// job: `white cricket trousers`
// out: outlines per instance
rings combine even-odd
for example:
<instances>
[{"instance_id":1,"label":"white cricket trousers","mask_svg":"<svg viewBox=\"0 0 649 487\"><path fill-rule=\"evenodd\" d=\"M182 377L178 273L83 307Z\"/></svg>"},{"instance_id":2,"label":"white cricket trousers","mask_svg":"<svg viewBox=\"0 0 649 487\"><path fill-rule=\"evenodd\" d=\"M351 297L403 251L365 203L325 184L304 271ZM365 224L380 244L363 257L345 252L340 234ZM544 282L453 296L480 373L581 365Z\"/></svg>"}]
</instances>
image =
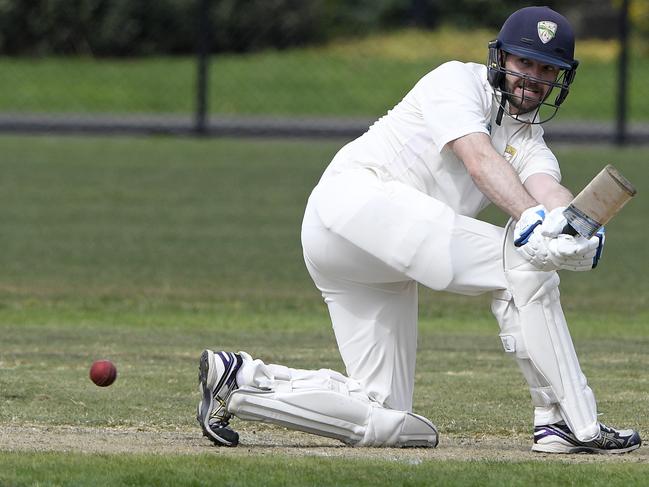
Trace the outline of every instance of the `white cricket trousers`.
<instances>
[{"instance_id":1,"label":"white cricket trousers","mask_svg":"<svg viewBox=\"0 0 649 487\"><path fill-rule=\"evenodd\" d=\"M418 282L432 289L471 295L507 288L502 259L503 228L457 214L447 205L402 183L382 177L372 169L360 168L337 173L326 173L309 198L302 226L302 242L306 266L328 307L337 343L349 377L359 382L370 398L387 408L411 411L414 386L418 312Z\"/></svg>"}]
</instances>

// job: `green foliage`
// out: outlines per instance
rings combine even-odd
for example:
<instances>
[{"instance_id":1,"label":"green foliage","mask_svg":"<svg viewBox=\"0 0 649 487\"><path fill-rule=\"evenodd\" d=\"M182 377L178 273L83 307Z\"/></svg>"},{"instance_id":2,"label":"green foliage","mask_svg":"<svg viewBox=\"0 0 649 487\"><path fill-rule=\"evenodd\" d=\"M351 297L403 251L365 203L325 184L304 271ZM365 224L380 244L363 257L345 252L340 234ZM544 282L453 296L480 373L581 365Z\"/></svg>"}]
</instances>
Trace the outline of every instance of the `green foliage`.
<instances>
[{"instance_id":1,"label":"green foliage","mask_svg":"<svg viewBox=\"0 0 649 487\"><path fill-rule=\"evenodd\" d=\"M213 3L211 14L214 27L213 31L215 51L233 51L238 52L256 50L267 47L283 48L325 39L325 30L321 20L324 16L324 2L319 0L221 0Z\"/></svg>"},{"instance_id":2,"label":"green foliage","mask_svg":"<svg viewBox=\"0 0 649 487\"><path fill-rule=\"evenodd\" d=\"M0 53L7 55L67 55L122 56L187 54L197 50L201 17L207 17L210 26L211 48L213 52L248 52L271 48L283 49L289 47L318 44L342 36L360 37L388 29L417 25L430 28L448 24L463 28L484 27L497 30L510 13L523 6L534 5L534 1L502 0L365 0L218 0L213 1L187 0L40 0L28 2L20 0L3 0L0 4ZM548 0L545 4L558 8L572 6L578 13L580 4L587 5L588 1Z\"/></svg>"},{"instance_id":3,"label":"green foliage","mask_svg":"<svg viewBox=\"0 0 649 487\"><path fill-rule=\"evenodd\" d=\"M431 27L436 27L443 23L453 25L460 28L488 27L498 30L508 16L515 11L524 7L538 5L539 3L532 0L523 1L517 0L456 0L452 2L444 0L419 0L412 2L419 11L419 24ZM544 1L543 4L552 7L563 2L555 0Z\"/></svg>"},{"instance_id":4,"label":"green foliage","mask_svg":"<svg viewBox=\"0 0 649 487\"><path fill-rule=\"evenodd\" d=\"M648 51L649 53L649 2L642 0L630 0L629 19L631 26L631 32L635 34L644 41L642 46L645 57ZM622 0L615 0L615 4L620 5Z\"/></svg>"},{"instance_id":5,"label":"green foliage","mask_svg":"<svg viewBox=\"0 0 649 487\"><path fill-rule=\"evenodd\" d=\"M407 0L395 0L342 2L337 0L221 0L206 2L207 12L200 11L201 1L167 0L158 1L98 0L64 0L25 2L18 0L4 0L0 5L0 52L11 55L82 54L101 56L126 56L160 54L190 53L196 50L198 40L199 16L207 15L211 25L211 47L216 52L228 51L237 52L257 50L268 47L281 48L321 42L337 35L372 32L382 27L407 22L408 4Z\"/></svg>"},{"instance_id":6,"label":"green foliage","mask_svg":"<svg viewBox=\"0 0 649 487\"><path fill-rule=\"evenodd\" d=\"M181 0L146 0L133 2L126 0L42 0L31 2L16 0L4 0L0 5L0 53L12 55L80 54L106 56L144 55L163 52L168 54L193 52L195 44L195 21L197 16L194 3Z\"/></svg>"}]
</instances>

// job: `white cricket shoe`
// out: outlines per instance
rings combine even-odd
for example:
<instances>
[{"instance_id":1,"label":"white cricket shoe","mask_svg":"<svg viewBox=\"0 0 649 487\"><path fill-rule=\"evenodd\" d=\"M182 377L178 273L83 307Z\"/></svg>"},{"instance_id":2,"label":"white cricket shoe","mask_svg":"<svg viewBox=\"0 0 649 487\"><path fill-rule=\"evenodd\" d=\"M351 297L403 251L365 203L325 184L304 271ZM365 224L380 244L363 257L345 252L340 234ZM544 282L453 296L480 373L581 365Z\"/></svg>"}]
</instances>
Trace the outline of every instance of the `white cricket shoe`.
<instances>
[{"instance_id":1,"label":"white cricket shoe","mask_svg":"<svg viewBox=\"0 0 649 487\"><path fill-rule=\"evenodd\" d=\"M640 447L642 442L638 432L630 429L626 430L617 430L600 423L600 435L593 440L586 442L579 441L564 422L560 422L551 425L535 426L534 431L534 443L531 451L550 453L590 453L617 454L630 452Z\"/></svg>"},{"instance_id":2,"label":"white cricket shoe","mask_svg":"<svg viewBox=\"0 0 649 487\"><path fill-rule=\"evenodd\" d=\"M232 392L237 389L236 375L243 362L241 355L237 353L227 352L214 352L210 350L204 350L201 355L199 369L199 389L202 395L202 399L198 405L197 418L204 435L217 446L237 446L239 439L239 435L229 427L229 421L231 417L226 408L226 402Z\"/></svg>"}]
</instances>

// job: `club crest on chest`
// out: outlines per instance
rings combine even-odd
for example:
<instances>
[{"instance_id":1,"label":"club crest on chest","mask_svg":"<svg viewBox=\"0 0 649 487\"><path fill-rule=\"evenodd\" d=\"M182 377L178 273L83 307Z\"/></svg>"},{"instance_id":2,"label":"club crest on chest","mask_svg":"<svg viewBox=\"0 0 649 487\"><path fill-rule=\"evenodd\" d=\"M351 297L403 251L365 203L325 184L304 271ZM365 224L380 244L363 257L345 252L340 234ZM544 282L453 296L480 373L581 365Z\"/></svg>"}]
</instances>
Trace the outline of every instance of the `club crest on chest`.
<instances>
[{"instance_id":1,"label":"club crest on chest","mask_svg":"<svg viewBox=\"0 0 649 487\"><path fill-rule=\"evenodd\" d=\"M507 144L503 154L503 156L507 162L511 162L511 161L515 156L517 152L517 150L512 146L508 144Z\"/></svg>"}]
</instances>

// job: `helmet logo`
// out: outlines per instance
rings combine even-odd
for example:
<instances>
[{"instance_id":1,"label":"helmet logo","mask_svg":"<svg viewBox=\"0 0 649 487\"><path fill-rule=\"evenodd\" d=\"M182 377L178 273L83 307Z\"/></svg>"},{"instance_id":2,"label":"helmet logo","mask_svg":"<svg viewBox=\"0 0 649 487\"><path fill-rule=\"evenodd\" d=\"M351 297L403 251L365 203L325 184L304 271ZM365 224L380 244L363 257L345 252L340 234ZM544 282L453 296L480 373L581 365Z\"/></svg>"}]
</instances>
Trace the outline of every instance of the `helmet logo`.
<instances>
[{"instance_id":1,"label":"helmet logo","mask_svg":"<svg viewBox=\"0 0 649 487\"><path fill-rule=\"evenodd\" d=\"M539 37L543 44L547 43L555 37L557 29L557 23L550 21L540 21L537 25L537 32Z\"/></svg>"}]
</instances>

